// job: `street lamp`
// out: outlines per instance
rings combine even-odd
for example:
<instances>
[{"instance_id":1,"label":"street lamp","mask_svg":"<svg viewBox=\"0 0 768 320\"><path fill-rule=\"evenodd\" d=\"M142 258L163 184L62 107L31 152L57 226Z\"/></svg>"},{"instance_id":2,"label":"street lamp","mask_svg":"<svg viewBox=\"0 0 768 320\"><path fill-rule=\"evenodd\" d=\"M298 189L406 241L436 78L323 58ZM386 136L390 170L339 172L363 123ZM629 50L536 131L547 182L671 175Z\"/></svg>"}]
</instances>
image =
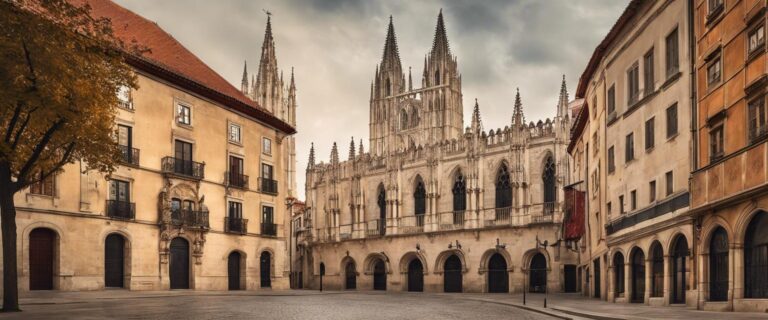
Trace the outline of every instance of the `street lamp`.
<instances>
[{"instance_id":1,"label":"street lamp","mask_svg":"<svg viewBox=\"0 0 768 320\"><path fill-rule=\"evenodd\" d=\"M548 257L548 251L547 249L548 243L547 239L542 242L540 242L537 234L536 239L536 248L543 248ZM544 304L544 308L548 307L547 306L547 302L548 292L546 276L546 265L545 263L545 269L542 271L545 272L545 273L544 294L545 292Z\"/></svg>"}]
</instances>

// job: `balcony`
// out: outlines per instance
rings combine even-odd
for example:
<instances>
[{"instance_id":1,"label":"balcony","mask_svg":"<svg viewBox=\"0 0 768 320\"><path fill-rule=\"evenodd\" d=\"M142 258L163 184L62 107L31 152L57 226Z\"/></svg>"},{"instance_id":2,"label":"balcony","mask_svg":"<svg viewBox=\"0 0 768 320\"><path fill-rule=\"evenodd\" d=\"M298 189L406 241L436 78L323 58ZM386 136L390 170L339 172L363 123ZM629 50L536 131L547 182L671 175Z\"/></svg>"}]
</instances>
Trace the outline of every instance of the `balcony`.
<instances>
[{"instance_id":1,"label":"balcony","mask_svg":"<svg viewBox=\"0 0 768 320\"><path fill-rule=\"evenodd\" d=\"M277 181L272 179L260 177L259 180L259 191L263 193L276 194L278 193L278 185Z\"/></svg>"},{"instance_id":2,"label":"balcony","mask_svg":"<svg viewBox=\"0 0 768 320\"><path fill-rule=\"evenodd\" d=\"M162 160L162 169L163 173L177 175L183 177L190 178L196 180L202 180L204 177L204 164L194 161L181 159L173 157L164 157Z\"/></svg>"},{"instance_id":3,"label":"balcony","mask_svg":"<svg viewBox=\"0 0 768 320\"><path fill-rule=\"evenodd\" d=\"M225 176L226 180L225 182L227 186L242 189L248 189L249 183L249 177L243 174L234 172L226 172Z\"/></svg>"},{"instance_id":4,"label":"balcony","mask_svg":"<svg viewBox=\"0 0 768 320\"><path fill-rule=\"evenodd\" d=\"M209 229L209 218L208 211L202 211L190 210L179 209L171 211L171 218L172 224L178 226L182 226L190 228L194 228Z\"/></svg>"},{"instance_id":5,"label":"balcony","mask_svg":"<svg viewBox=\"0 0 768 320\"><path fill-rule=\"evenodd\" d=\"M128 165L139 166L139 156L140 154L139 149L128 147L130 146L119 145L120 150L121 154L121 162Z\"/></svg>"},{"instance_id":6,"label":"balcony","mask_svg":"<svg viewBox=\"0 0 768 320\"><path fill-rule=\"evenodd\" d=\"M511 217L512 207L503 207L501 208L497 208L489 209L485 210L485 226L490 226L509 225L511 222Z\"/></svg>"},{"instance_id":7,"label":"balcony","mask_svg":"<svg viewBox=\"0 0 768 320\"><path fill-rule=\"evenodd\" d=\"M248 219L239 218L235 217L234 218L230 217L225 217L224 226L224 231L228 233L241 234L247 234L247 227Z\"/></svg>"},{"instance_id":8,"label":"balcony","mask_svg":"<svg viewBox=\"0 0 768 320\"><path fill-rule=\"evenodd\" d=\"M458 210L456 211L441 213L438 216L438 226L439 230L455 230L462 229L464 225L465 217L465 210Z\"/></svg>"},{"instance_id":9,"label":"balcony","mask_svg":"<svg viewBox=\"0 0 768 320\"><path fill-rule=\"evenodd\" d=\"M383 219L375 219L366 222L366 237L378 237L386 235L386 221Z\"/></svg>"},{"instance_id":10,"label":"balcony","mask_svg":"<svg viewBox=\"0 0 768 320\"><path fill-rule=\"evenodd\" d=\"M555 208L555 202L544 202L543 205L542 214L546 216L550 216L554 214Z\"/></svg>"},{"instance_id":11,"label":"balcony","mask_svg":"<svg viewBox=\"0 0 768 320\"><path fill-rule=\"evenodd\" d=\"M135 204L131 202L115 200L107 200L106 205L106 215L109 217L119 219L131 220L135 219Z\"/></svg>"},{"instance_id":12,"label":"balcony","mask_svg":"<svg viewBox=\"0 0 768 320\"><path fill-rule=\"evenodd\" d=\"M418 214L420 215L408 216L399 218L398 223L398 229L399 233L404 234L408 234L419 233L423 232L424 228L425 214Z\"/></svg>"},{"instance_id":13,"label":"balcony","mask_svg":"<svg viewBox=\"0 0 768 320\"><path fill-rule=\"evenodd\" d=\"M261 235L270 236L277 236L277 225L273 223L263 222L261 224Z\"/></svg>"}]
</instances>

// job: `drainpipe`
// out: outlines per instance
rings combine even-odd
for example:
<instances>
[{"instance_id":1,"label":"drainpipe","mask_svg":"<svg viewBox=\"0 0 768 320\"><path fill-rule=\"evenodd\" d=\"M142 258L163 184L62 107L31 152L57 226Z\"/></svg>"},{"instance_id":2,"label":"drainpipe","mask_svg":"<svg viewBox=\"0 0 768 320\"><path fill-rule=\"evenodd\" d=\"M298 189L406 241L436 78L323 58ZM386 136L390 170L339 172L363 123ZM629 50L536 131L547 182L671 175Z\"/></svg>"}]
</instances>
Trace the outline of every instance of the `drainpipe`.
<instances>
[{"instance_id":1,"label":"drainpipe","mask_svg":"<svg viewBox=\"0 0 768 320\"><path fill-rule=\"evenodd\" d=\"M690 75L690 93L691 115L690 123L691 147L690 168L693 173L698 167L698 143L699 139L698 134L697 111L696 60L696 42L694 12L694 0L688 0L687 6L688 20L688 27L689 61ZM694 218L692 222L692 246L689 251L691 256L693 281L691 285L696 288L697 293L696 302L696 309L700 310L701 289L699 285L699 273L697 231L698 219ZM689 191L692 184L691 178L689 175Z\"/></svg>"}]
</instances>

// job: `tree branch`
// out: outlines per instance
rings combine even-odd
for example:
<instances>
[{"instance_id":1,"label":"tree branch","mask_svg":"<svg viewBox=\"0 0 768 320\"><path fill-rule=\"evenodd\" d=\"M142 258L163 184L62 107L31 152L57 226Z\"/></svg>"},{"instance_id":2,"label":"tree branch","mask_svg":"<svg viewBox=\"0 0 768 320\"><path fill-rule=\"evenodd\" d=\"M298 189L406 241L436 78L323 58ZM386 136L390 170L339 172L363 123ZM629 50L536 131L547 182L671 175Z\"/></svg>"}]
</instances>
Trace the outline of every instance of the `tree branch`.
<instances>
[{"instance_id":1,"label":"tree branch","mask_svg":"<svg viewBox=\"0 0 768 320\"><path fill-rule=\"evenodd\" d=\"M32 168L38 160L41 154L48 144L52 138L54 133L63 125L65 121L63 119L59 119L46 131L42 138L37 144L34 149L32 153L22 168L19 172L16 183L15 190L20 190L19 185L26 185L29 173Z\"/></svg>"},{"instance_id":2,"label":"tree branch","mask_svg":"<svg viewBox=\"0 0 768 320\"><path fill-rule=\"evenodd\" d=\"M5 141L6 143L10 143L10 139L13 131L14 131L16 124L17 121L20 116L22 106L22 102L18 101L12 117L10 121L9 126L6 132L5 137Z\"/></svg>"},{"instance_id":3,"label":"tree branch","mask_svg":"<svg viewBox=\"0 0 768 320\"><path fill-rule=\"evenodd\" d=\"M12 144L12 150L16 150L17 147L21 138L21 136L25 129L26 129L32 114L36 109L37 108L34 109L29 111L26 115L26 117L20 128L17 131Z\"/></svg>"}]
</instances>

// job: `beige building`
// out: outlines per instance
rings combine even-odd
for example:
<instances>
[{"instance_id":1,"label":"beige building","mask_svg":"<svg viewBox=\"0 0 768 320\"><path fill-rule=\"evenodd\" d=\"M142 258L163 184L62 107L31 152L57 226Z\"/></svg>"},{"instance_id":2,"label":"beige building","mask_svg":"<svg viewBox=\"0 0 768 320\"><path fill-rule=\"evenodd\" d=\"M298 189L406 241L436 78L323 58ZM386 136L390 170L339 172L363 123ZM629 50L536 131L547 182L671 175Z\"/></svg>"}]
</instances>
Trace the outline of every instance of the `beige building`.
<instances>
[{"instance_id":1,"label":"beige building","mask_svg":"<svg viewBox=\"0 0 768 320\"><path fill-rule=\"evenodd\" d=\"M207 290L288 288L287 251L283 226L289 219L286 214L286 195L291 183L285 174L288 151L284 144L295 131L295 103L284 113L278 113L251 100L216 73L155 24L107 0L90 0L94 15L110 18L117 36L148 46L152 51L141 57L127 57L138 76L139 89L119 91L120 104L115 125L123 152L123 163L109 176L94 172L82 172L80 163L69 165L51 180L36 185L16 195L20 290L98 290L107 287L121 287L133 290L158 290L180 288ZM272 39L268 26L267 38Z\"/></svg>"},{"instance_id":2,"label":"beige building","mask_svg":"<svg viewBox=\"0 0 768 320\"><path fill-rule=\"evenodd\" d=\"M568 99L564 81L561 87L559 104L553 108L554 118L525 124L520 94L516 96L509 126L484 132L477 100L468 128L464 124L461 78L456 57L451 55L442 14L439 14L432 48L426 58L419 88L414 86L411 73L405 74L401 65L393 23L389 24L382 61L377 67L371 88L369 150L364 152L362 143L350 142L347 160L343 161L335 143L328 162L316 163L314 149L310 153L306 185L306 214L293 221L301 221L295 232L300 254L294 258L302 268L302 287L353 290L428 291L435 292L520 292L563 291L569 283L575 286L575 255L560 244L560 223L563 217L561 188L569 183L566 147L569 137Z\"/></svg>"}]
</instances>

